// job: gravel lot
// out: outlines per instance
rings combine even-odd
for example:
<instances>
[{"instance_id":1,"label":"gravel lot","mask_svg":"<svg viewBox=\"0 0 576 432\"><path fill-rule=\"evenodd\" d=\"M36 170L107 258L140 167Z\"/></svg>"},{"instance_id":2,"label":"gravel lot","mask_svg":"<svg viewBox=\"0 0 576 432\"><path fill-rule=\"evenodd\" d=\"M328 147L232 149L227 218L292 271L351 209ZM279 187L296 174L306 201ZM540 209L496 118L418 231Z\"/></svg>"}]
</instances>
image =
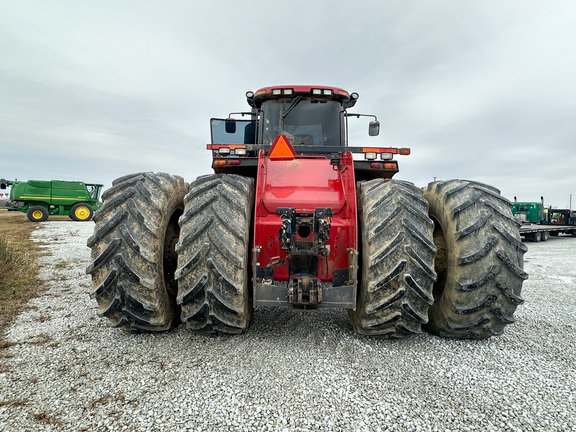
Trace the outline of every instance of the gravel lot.
<instances>
[{"instance_id":1,"label":"gravel lot","mask_svg":"<svg viewBox=\"0 0 576 432\"><path fill-rule=\"evenodd\" d=\"M576 265L576 238L551 238L547 243L527 243L526 268L531 277L524 285L525 304L516 311L517 323L508 327L503 336L484 341L447 341L427 334L396 341L353 335L344 311L321 311L305 315L282 309L257 309L249 332L235 337L205 337L180 328L164 334L133 334L107 327L96 314L96 302L89 298L90 278L84 274L90 258L86 243L94 224L56 221L43 223L32 237L49 244L46 256L41 258L41 275L52 287L41 297L33 300L8 332L9 340L18 343L8 349L11 357L3 361L0 377L0 431L197 431L338 430L349 431L408 430L459 430L570 431L576 423Z\"/></svg>"}]
</instances>

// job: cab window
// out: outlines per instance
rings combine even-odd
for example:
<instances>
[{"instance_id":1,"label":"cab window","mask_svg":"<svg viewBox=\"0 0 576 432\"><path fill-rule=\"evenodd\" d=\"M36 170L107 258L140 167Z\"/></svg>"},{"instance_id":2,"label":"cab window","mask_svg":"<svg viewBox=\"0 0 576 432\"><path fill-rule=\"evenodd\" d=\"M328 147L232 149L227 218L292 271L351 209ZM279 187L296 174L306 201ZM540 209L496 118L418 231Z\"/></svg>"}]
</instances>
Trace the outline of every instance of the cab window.
<instances>
[{"instance_id":1,"label":"cab window","mask_svg":"<svg viewBox=\"0 0 576 432\"><path fill-rule=\"evenodd\" d=\"M234 121L236 125L235 132L231 133L227 132L225 127L226 119L211 119L211 140L212 144L255 144L255 136L256 120L251 120L235 119Z\"/></svg>"}]
</instances>

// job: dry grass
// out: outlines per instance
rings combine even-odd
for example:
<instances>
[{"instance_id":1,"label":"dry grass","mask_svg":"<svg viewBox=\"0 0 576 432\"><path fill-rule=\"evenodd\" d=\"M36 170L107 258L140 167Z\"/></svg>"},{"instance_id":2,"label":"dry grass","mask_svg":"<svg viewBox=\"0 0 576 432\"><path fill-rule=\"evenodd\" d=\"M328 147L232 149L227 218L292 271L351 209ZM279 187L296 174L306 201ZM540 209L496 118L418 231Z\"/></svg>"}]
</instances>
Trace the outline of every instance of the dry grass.
<instances>
[{"instance_id":1,"label":"dry grass","mask_svg":"<svg viewBox=\"0 0 576 432\"><path fill-rule=\"evenodd\" d=\"M30 400L26 399L11 399L13 400L0 401L0 407L5 406L24 406L28 404Z\"/></svg>"},{"instance_id":2,"label":"dry grass","mask_svg":"<svg viewBox=\"0 0 576 432\"><path fill-rule=\"evenodd\" d=\"M42 333L35 336L30 340L28 342L29 344L34 345L46 345L52 342L53 340L53 336L47 333Z\"/></svg>"},{"instance_id":3,"label":"dry grass","mask_svg":"<svg viewBox=\"0 0 576 432\"><path fill-rule=\"evenodd\" d=\"M123 403L127 401L124 395L121 391L117 391L116 394L107 393L98 398L93 400L88 406L87 408L91 410L95 409L99 405L106 405L115 402L119 402Z\"/></svg>"},{"instance_id":4,"label":"dry grass","mask_svg":"<svg viewBox=\"0 0 576 432\"><path fill-rule=\"evenodd\" d=\"M28 300L36 296L45 288L37 276L38 274L37 257L41 255L40 244L30 241L29 238L32 231L37 228L38 224L29 222L25 214L18 212L9 212L5 210L0 210L0 260L2 264L0 268L0 311L0 342L4 341L4 332L7 326L20 311Z\"/></svg>"},{"instance_id":5,"label":"dry grass","mask_svg":"<svg viewBox=\"0 0 576 432\"><path fill-rule=\"evenodd\" d=\"M40 413L36 413L32 414L32 418L37 422L39 423L43 423L47 425L60 426L62 425L62 422L56 417L46 412L42 412Z\"/></svg>"}]
</instances>

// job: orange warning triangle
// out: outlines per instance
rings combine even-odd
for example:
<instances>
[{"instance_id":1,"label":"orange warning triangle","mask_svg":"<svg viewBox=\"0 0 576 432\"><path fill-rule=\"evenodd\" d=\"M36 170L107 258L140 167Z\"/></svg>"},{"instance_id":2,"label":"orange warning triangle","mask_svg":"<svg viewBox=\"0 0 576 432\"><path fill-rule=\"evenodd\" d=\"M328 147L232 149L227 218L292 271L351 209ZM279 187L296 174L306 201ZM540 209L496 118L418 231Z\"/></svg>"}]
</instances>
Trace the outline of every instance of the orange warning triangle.
<instances>
[{"instance_id":1,"label":"orange warning triangle","mask_svg":"<svg viewBox=\"0 0 576 432\"><path fill-rule=\"evenodd\" d=\"M295 152L292 146L285 135L278 135L272 145L268 154L268 157L273 160L276 159L291 160L296 156Z\"/></svg>"}]
</instances>

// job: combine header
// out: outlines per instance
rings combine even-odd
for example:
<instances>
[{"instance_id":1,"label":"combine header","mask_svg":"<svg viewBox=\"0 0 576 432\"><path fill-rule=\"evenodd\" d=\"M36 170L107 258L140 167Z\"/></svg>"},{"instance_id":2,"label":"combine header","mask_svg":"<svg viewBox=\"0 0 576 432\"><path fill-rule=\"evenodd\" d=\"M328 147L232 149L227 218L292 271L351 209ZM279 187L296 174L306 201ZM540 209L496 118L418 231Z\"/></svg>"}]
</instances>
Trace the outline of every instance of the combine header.
<instances>
[{"instance_id":1,"label":"combine header","mask_svg":"<svg viewBox=\"0 0 576 432\"><path fill-rule=\"evenodd\" d=\"M410 155L409 148L349 145L348 120L370 116L369 135L378 135L379 124L375 116L348 112L358 101L358 94L332 87L310 86L276 86L245 93L250 110L211 120L212 175L201 176L188 186L182 178L161 173L141 173L119 178L103 196L103 207L95 214L96 230L89 240L93 261L87 270L93 277L93 296L110 325L135 330L165 331L183 321L189 328L206 332L237 333L247 330L254 307L289 307L299 310L338 308L347 310L352 327L359 333L397 337L420 332L422 328L444 337L485 338L502 333L505 325L514 321L513 312L522 301L519 293L526 274L522 269L525 247L519 239L517 221L510 212L510 203L492 186L461 180L434 182L423 190L408 182L391 179L398 171L397 155Z\"/></svg>"}]
</instances>

